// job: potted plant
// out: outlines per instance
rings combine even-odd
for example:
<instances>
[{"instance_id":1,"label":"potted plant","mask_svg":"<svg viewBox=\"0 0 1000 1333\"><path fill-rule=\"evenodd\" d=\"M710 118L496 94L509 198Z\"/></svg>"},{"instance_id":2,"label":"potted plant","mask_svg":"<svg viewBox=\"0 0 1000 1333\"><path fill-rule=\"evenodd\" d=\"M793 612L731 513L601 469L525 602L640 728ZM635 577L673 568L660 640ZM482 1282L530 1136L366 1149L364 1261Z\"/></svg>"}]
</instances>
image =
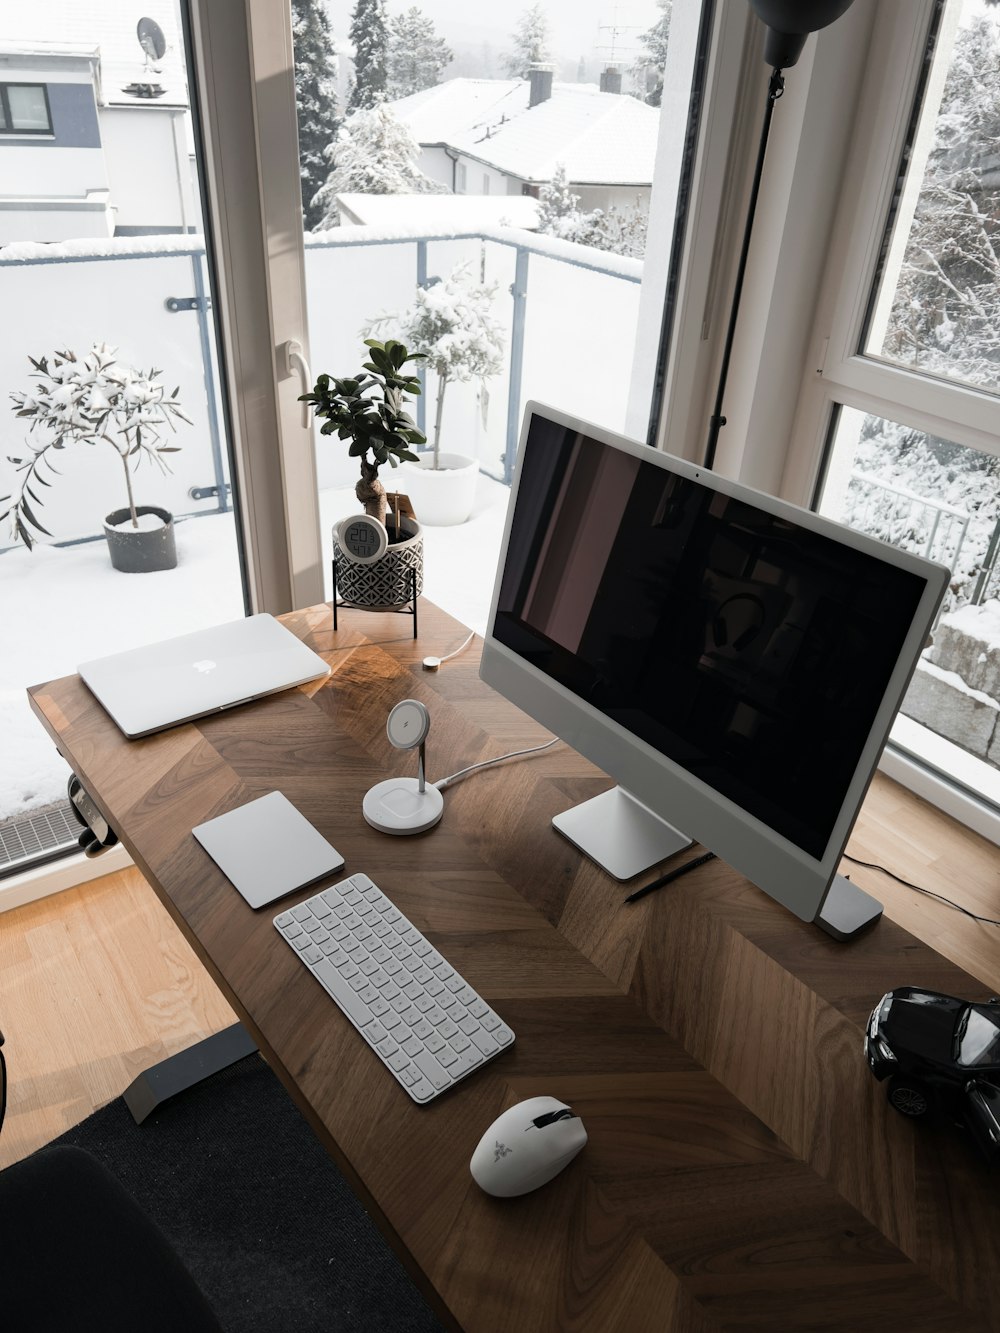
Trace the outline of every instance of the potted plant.
<instances>
[{"instance_id":1,"label":"potted plant","mask_svg":"<svg viewBox=\"0 0 1000 1333\"><path fill-rule=\"evenodd\" d=\"M28 358L34 368L35 388L11 394L16 415L29 422L29 433L37 432L39 443L28 440L28 453L7 458L22 475L18 495L0 517L10 517L13 535L31 549L34 541L31 530L51 537L35 513L43 502L43 491L59 473L52 456L74 443L107 444L117 452L124 472L127 506L110 512L103 522L112 565L125 573L169 569L177 565L172 513L159 507L136 505L133 492L133 472L145 457L163 472L170 471L164 455L179 451L176 445L164 442L163 429L175 430L175 419L191 424L178 402L178 387L167 397L157 370L140 371L116 361L116 350L101 343L80 359L71 351L53 352L52 357Z\"/></svg>"},{"instance_id":2,"label":"potted plant","mask_svg":"<svg viewBox=\"0 0 1000 1333\"><path fill-rule=\"evenodd\" d=\"M467 261L457 265L448 278L417 289L412 305L397 314L379 316L373 329L391 320L401 339L421 353L438 378L432 451L405 465L407 491L422 522L431 526L459 524L467 520L474 504L479 467L476 459L457 452L441 452L443 412L446 388L451 381L486 380L499 373L504 363L504 330L492 313L497 286L475 280Z\"/></svg>"},{"instance_id":3,"label":"potted plant","mask_svg":"<svg viewBox=\"0 0 1000 1333\"><path fill-rule=\"evenodd\" d=\"M408 446L427 442L404 407L406 394L420 395L420 381L404 367L421 356L393 338L383 342L369 338L364 341L370 356L355 377L335 378L323 373L317 379L313 391L300 397L312 406L316 417L324 420L319 433L350 441L349 454L359 459L361 476L354 491L368 518L385 529L385 542L374 543L353 531L350 519L334 528L333 538L336 581L334 596L339 592L346 602L369 609L400 607L423 589L423 538L419 522L397 508L390 510L385 487L377 472L387 462L393 468L418 457Z\"/></svg>"}]
</instances>

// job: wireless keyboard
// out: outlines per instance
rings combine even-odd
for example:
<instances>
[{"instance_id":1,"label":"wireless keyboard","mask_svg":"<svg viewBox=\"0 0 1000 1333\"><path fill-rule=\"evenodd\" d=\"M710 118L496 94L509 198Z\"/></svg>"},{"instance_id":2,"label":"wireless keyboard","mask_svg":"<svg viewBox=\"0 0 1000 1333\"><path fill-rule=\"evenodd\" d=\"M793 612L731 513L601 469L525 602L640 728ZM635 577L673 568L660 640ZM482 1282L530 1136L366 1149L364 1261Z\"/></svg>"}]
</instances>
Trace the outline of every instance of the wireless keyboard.
<instances>
[{"instance_id":1,"label":"wireless keyboard","mask_svg":"<svg viewBox=\"0 0 1000 1333\"><path fill-rule=\"evenodd\" d=\"M514 1034L366 874L355 874L274 918L276 928L416 1103L427 1103L485 1062L514 1043Z\"/></svg>"}]
</instances>

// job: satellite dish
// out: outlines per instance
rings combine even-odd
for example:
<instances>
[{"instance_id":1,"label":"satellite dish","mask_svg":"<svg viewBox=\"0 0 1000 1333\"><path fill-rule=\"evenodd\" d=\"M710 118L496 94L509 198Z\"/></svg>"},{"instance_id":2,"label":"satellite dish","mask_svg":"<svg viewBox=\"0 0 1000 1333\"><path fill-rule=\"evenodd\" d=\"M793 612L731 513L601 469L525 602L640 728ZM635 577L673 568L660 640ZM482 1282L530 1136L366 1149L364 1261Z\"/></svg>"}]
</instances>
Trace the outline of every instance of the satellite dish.
<instances>
[{"instance_id":1,"label":"satellite dish","mask_svg":"<svg viewBox=\"0 0 1000 1333\"><path fill-rule=\"evenodd\" d=\"M149 17L144 17L139 20L137 27L137 37L141 47L150 61L157 61L162 59L166 50L166 41L162 30L156 21Z\"/></svg>"}]
</instances>

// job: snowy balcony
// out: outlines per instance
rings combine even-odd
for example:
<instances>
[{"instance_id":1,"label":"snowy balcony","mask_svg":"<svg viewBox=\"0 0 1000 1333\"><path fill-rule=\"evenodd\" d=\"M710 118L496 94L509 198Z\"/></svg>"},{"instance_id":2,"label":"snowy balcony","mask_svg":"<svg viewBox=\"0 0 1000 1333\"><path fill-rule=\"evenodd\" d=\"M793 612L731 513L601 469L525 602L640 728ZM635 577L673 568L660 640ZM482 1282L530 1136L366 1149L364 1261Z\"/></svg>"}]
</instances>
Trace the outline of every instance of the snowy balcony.
<instances>
[{"instance_id":1,"label":"snowy balcony","mask_svg":"<svg viewBox=\"0 0 1000 1333\"><path fill-rule=\"evenodd\" d=\"M85 353L96 340L114 345L126 363L159 369L168 391L176 384L193 425L179 433L170 476L139 470L135 498L171 509L177 518L178 569L138 577L111 570L101 530L104 514L124 503L120 461L89 446L63 451L40 518L53 535L30 553L0 533L0 612L6 629L0 667L0 728L5 739L0 776L0 868L18 857L19 823L64 799L67 772L26 705L25 686L73 671L88 658L237 617L243 613L234 521L228 498L228 465L204 249L198 236L13 245L0 250L0 277L7 309L18 312L0 349L0 398L30 387L30 357L67 349ZM497 287L497 315L508 331L508 366L481 391L477 384L450 386L444 424L446 447L478 457L482 471L473 519L459 528L427 530L425 594L480 631L485 625L523 402L532 397L569 407L582 416L621 430L639 300L642 263L507 227L443 234L346 226L308 239L307 263L312 371L347 375L360 368L367 324L374 316L409 305L415 289L467 259ZM357 468L344 446L317 435L317 468L325 548L333 522L358 508L352 492ZM10 412L0 452L0 495L8 494L17 479L5 456L24 452L23 424Z\"/></svg>"}]
</instances>

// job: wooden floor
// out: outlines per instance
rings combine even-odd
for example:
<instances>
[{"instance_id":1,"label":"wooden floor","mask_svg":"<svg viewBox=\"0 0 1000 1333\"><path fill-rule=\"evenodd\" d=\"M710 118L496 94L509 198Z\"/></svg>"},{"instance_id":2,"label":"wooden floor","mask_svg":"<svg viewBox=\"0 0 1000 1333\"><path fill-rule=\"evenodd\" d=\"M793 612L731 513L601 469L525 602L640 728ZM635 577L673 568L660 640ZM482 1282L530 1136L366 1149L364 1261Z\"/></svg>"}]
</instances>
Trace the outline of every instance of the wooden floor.
<instances>
[{"instance_id":1,"label":"wooden floor","mask_svg":"<svg viewBox=\"0 0 1000 1333\"><path fill-rule=\"evenodd\" d=\"M9 1080L7 1120L0 1140L0 1168L20 1159L119 1095L140 1070L235 1021L231 1010L137 870L127 870L0 915L0 1030L4 1031ZM961 902L970 911L1000 919L1000 849L964 829L888 779L877 778L848 847L854 855L883 864L905 878ZM846 874L886 903L886 914L1000 994L1000 928L980 924L875 872L844 865Z\"/></svg>"},{"instance_id":2,"label":"wooden floor","mask_svg":"<svg viewBox=\"0 0 1000 1333\"><path fill-rule=\"evenodd\" d=\"M0 915L0 1021L8 1070L8 1110L0 1142L0 1169L53 1139L120 1094L140 1071L235 1021L231 1009L138 871L130 868Z\"/></svg>"}]
</instances>

